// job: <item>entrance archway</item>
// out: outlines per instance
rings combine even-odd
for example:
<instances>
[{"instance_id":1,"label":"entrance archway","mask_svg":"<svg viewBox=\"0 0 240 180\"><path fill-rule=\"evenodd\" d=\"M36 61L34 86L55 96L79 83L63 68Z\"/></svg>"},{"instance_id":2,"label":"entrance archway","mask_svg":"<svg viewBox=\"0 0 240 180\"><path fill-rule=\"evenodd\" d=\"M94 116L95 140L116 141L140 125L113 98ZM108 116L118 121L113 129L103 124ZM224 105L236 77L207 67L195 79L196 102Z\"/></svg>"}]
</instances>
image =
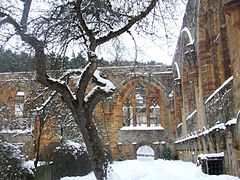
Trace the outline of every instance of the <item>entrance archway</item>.
<instances>
[{"instance_id":1,"label":"entrance archway","mask_svg":"<svg viewBox=\"0 0 240 180\"><path fill-rule=\"evenodd\" d=\"M154 151L150 146L144 145L142 146L140 146L137 150L137 159L145 159L154 160Z\"/></svg>"}]
</instances>

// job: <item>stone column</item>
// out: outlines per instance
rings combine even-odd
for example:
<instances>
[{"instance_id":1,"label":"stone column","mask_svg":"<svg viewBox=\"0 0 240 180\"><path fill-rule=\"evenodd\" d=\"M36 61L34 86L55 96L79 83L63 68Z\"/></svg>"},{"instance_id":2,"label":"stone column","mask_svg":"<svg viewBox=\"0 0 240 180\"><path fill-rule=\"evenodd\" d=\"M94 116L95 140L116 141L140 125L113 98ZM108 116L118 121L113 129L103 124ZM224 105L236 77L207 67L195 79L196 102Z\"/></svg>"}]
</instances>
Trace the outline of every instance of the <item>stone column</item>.
<instances>
[{"instance_id":1,"label":"stone column","mask_svg":"<svg viewBox=\"0 0 240 180\"><path fill-rule=\"evenodd\" d=\"M132 159L137 159L137 143L133 142L135 143L132 143Z\"/></svg>"},{"instance_id":2,"label":"stone column","mask_svg":"<svg viewBox=\"0 0 240 180\"><path fill-rule=\"evenodd\" d=\"M202 103L199 91L198 74L196 72L193 76L194 87L195 95L196 108L197 112L197 125L196 130L197 130L201 129L202 131L203 125L203 113L204 115L203 111L204 107L203 109L203 101Z\"/></svg>"},{"instance_id":3,"label":"stone column","mask_svg":"<svg viewBox=\"0 0 240 180\"><path fill-rule=\"evenodd\" d=\"M153 142L154 152L154 160L155 160L159 159L160 155L160 148L159 150L160 143L159 142L155 142L154 144Z\"/></svg>"},{"instance_id":4,"label":"stone column","mask_svg":"<svg viewBox=\"0 0 240 180\"><path fill-rule=\"evenodd\" d=\"M136 90L135 85L134 83L133 96L132 102L133 104L133 126L136 126L137 124L137 118L136 103Z\"/></svg>"},{"instance_id":5,"label":"stone column","mask_svg":"<svg viewBox=\"0 0 240 180\"><path fill-rule=\"evenodd\" d=\"M150 100L149 91L147 87L146 91L147 91L146 95L147 93L146 100L146 114L147 122L147 126L150 127Z\"/></svg>"}]
</instances>

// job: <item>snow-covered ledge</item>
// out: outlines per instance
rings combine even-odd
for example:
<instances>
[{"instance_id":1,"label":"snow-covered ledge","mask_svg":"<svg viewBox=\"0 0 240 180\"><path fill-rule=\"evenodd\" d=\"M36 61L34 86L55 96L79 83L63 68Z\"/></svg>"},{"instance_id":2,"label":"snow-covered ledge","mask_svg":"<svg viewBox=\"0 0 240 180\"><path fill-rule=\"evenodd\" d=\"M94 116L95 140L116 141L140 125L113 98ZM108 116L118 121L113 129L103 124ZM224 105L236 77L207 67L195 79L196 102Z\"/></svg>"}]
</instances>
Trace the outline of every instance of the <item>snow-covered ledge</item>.
<instances>
[{"instance_id":1,"label":"snow-covered ledge","mask_svg":"<svg viewBox=\"0 0 240 180\"><path fill-rule=\"evenodd\" d=\"M199 153L198 158L201 158L203 160L204 159L215 158L219 158L224 157L224 152L219 152L221 153L216 153L204 154L200 154Z\"/></svg>"},{"instance_id":2,"label":"snow-covered ledge","mask_svg":"<svg viewBox=\"0 0 240 180\"><path fill-rule=\"evenodd\" d=\"M225 126L236 125L237 124L237 120L238 119L234 118L230 120L225 123Z\"/></svg>"},{"instance_id":3,"label":"snow-covered ledge","mask_svg":"<svg viewBox=\"0 0 240 180\"><path fill-rule=\"evenodd\" d=\"M138 126L134 126L130 125L132 126L125 126L120 129L122 131L136 130L140 131L138 130L144 130L142 131L147 130L164 130L164 128L160 125L156 126L152 126L154 125L147 127L149 126L144 125Z\"/></svg>"},{"instance_id":4,"label":"snow-covered ledge","mask_svg":"<svg viewBox=\"0 0 240 180\"><path fill-rule=\"evenodd\" d=\"M233 81L233 76L230 77L217 89L211 94L205 102L204 104L207 104L216 94L228 84L232 81Z\"/></svg>"},{"instance_id":5,"label":"snow-covered ledge","mask_svg":"<svg viewBox=\"0 0 240 180\"><path fill-rule=\"evenodd\" d=\"M184 142L191 139L194 139L201 136L209 134L209 133L214 131L218 132L220 130L226 130L227 126L229 126L236 125L237 123L237 119L235 118L233 118L231 119L224 124L225 123L216 122L216 124L212 127L208 129L207 130L205 126L204 125L203 130L202 132L197 134L197 132L196 131L189 134L183 137L178 138L175 142L176 144L179 143Z\"/></svg>"}]
</instances>

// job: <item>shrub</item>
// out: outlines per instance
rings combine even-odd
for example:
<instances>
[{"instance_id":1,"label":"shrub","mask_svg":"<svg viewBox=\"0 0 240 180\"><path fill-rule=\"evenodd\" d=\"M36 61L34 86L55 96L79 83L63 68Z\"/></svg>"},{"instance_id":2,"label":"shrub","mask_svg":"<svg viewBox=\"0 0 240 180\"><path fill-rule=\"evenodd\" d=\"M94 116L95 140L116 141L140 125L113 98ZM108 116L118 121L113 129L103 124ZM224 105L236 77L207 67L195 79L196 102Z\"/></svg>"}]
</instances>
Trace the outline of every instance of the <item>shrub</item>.
<instances>
[{"instance_id":1,"label":"shrub","mask_svg":"<svg viewBox=\"0 0 240 180\"><path fill-rule=\"evenodd\" d=\"M75 143L71 141L66 141L66 142L59 146L55 148L53 152L49 155L48 159L49 163L52 162L55 175L56 179L66 176L83 176L87 174L92 170L88 155L85 147L83 144Z\"/></svg>"},{"instance_id":2,"label":"shrub","mask_svg":"<svg viewBox=\"0 0 240 180\"><path fill-rule=\"evenodd\" d=\"M19 148L19 147L7 142L1 141L0 142L0 179L9 180L28 180L33 178L33 171L24 165L25 161L26 163L26 158L21 152Z\"/></svg>"}]
</instances>

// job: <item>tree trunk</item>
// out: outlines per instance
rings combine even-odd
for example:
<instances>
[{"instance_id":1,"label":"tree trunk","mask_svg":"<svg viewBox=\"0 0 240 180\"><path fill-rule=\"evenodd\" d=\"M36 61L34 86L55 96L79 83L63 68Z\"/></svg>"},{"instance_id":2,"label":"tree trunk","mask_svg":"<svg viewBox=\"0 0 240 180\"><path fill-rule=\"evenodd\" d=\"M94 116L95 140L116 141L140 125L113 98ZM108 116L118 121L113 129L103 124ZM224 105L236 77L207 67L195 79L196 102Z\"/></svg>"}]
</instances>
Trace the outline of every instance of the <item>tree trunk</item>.
<instances>
[{"instance_id":1,"label":"tree trunk","mask_svg":"<svg viewBox=\"0 0 240 180\"><path fill-rule=\"evenodd\" d=\"M100 139L95 125L92 118L92 111L91 113L87 110L86 110L83 116L84 117L82 117L78 115L78 119L77 121L78 126L81 131L89 156L92 166L95 176L97 179L98 180L102 180L106 179L107 175L108 162L105 155L104 150L104 148ZM85 125L85 126L81 123L79 122L86 122Z\"/></svg>"},{"instance_id":2,"label":"tree trunk","mask_svg":"<svg viewBox=\"0 0 240 180\"><path fill-rule=\"evenodd\" d=\"M34 166L36 170L37 166L37 165L39 161L40 157L40 148L41 140L42 132L44 125L44 121L43 123L42 119L39 119L40 123L39 127L39 131L37 131L37 137L36 137L37 139L35 141L35 157Z\"/></svg>"}]
</instances>

